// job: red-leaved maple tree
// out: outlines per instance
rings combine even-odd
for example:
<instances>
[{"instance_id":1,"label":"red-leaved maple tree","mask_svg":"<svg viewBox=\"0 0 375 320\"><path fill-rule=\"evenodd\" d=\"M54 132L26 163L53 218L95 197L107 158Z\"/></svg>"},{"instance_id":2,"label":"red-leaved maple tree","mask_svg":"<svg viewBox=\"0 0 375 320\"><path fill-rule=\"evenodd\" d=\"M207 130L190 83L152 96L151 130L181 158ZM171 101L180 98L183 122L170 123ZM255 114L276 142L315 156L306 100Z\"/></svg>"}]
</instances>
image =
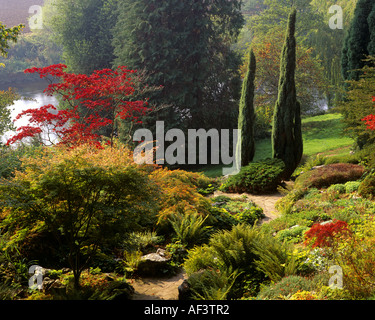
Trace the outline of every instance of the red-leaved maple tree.
<instances>
[{"instance_id":1,"label":"red-leaved maple tree","mask_svg":"<svg viewBox=\"0 0 375 320\"><path fill-rule=\"evenodd\" d=\"M335 221L324 224L317 223L312 226L305 234L305 240L304 244L313 246L311 248L320 247L331 247L336 237L340 235L342 236L349 235L350 231L347 222L338 220L333 220Z\"/></svg>"},{"instance_id":2,"label":"red-leaved maple tree","mask_svg":"<svg viewBox=\"0 0 375 320\"><path fill-rule=\"evenodd\" d=\"M113 145L113 140L116 135L116 118L140 123L139 118L149 110L147 101L134 100L135 87L134 76L136 72L120 65L116 70L107 69L99 70L90 75L69 73L64 70L68 67L62 63L42 68L33 68L25 70L25 73L38 73L41 78L49 79L49 85L43 92L50 96L60 95L67 106L63 109L59 109L52 105L46 105L39 108L26 110L17 115L16 120L24 116L29 116L29 125L18 128L17 134L8 140L7 144L9 145L28 137L34 137L43 134L48 143L55 144L51 136L58 137L58 144L64 144L72 147L82 143L89 143L101 148L102 142ZM109 133L105 142L99 131L104 129Z\"/></svg>"},{"instance_id":3,"label":"red-leaved maple tree","mask_svg":"<svg viewBox=\"0 0 375 320\"><path fill-rule=\"evenodd\" d=\"M364 121L366 124L368 129L371 130L375 130L375 116L374 114L370 114L372 115L369 115L363 119L361 120ZM372 101L375 102L375 96L372 96Z\"/></svg>"}]
</instances>

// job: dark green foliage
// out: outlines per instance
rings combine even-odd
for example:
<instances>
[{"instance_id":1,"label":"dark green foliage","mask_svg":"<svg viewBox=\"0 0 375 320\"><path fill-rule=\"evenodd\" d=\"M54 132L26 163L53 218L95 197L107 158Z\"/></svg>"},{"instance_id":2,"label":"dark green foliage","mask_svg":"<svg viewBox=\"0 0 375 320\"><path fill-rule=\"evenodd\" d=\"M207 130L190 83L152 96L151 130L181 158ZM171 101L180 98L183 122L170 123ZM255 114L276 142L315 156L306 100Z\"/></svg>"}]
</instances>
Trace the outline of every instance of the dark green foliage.
<instances>
[{"instance_id":1,"label":"dark green foliage","mask_svg":"<svg viewBox=\"0 0 375 320\"><path fill-rule=\"evenodd\" d=\"M375 8L373 0L358 0L351 25L346 37L342 53L342 71L344 79L349 80L358 80L362 72L358 69L362 69L366 64L363 60L369 55L375 54L375 47L373 42L375 37L374 20L374 12Z\"/></svg>"},{"instance_id":2,"label":"dark green foliage","mask_svg":"<svg viewBox=\"0 0 375 320\"><path fill-rule=\"evenodd\" d=\"M370 39L367 49L370 55L374 55L375 53L375 6L374 4L372 10L367 20L369 26L370 34Z\"/></svg>"},{"instance_id":3,"label":"dark green foliage","mask_svg":"<svg viewBox=\"0 0 375 320\"><path fill-rule=\"evenodd\" d=\"M361 196L369 198L373 198L375 195L375 174L373 173L372 173L368 175L360 185L358 191L358 192Z\"/></svg>"},{"instance_id":4,"label":"dark green foliage","mask_svg":"<svg viewBox=\"0 0 375 320\"><path fill-rule=\"evenodd\" d=\"M144 118L144 125L150 128L154 125L156 119L166 121L167 129L171 127L208 128L231 128L237 116L237 110L240 87L239 74L238 69L240 62L239 56L231 50L230 46L238 35L243 23L240 5L241 1L226 1L222 0L213 2L192 1L127 0L119 2L119 18L115 29L113 42L115 49L115 65L126 65L132 69L145 70L148 76L148 84L162 86L164 89L150 97L150 103L159 106L168 104L169 108L157 110L148 118Z\"/></svg>"},{"instance_id":5,"label":"dark green foliage","mask_svg":"<svg viewBox=\"0 0 375 320\"><path fill-rule=\"evenodd\" d=\"M242 93L240 103L238 123L238 129L242 130L238 141L237 150L237 163L239 168L248 165L253 160L255 152L255 146L254 131L255 123L254 100L255 85L256 59L252 49L249 56L249 64L247 72L243 82Z\"/></svg>"},{"instance_id":6,"label":"dark green foliage","mask_svg":"<svg viewBox=\"0 0 375 320\"><path fill-rule=\"evenodd\" d=\"M226 210L217 206L213 206L210 210L210 215L208 216L207 223L208 225L212 226L212 230L213 232L219 230L230 230L233 226L238 224L238 220L231 214Z\"/></svg>"},{"instance_id":7,"label":"dark green foliage","mask_svg":"<svg viewBox=\"0 0 375 320\"><path fill-rule=\"evenodd\" d=\"M281 183L283 174L285 169L285 166L282 160L276 159L269 159L253 163L252 163L247 166L242 168L238 175L230 176L224 184L219 189L225 192L238 193L244 193L244 192L257 194L262 193L268 193L275 192Z\"/></svg>"},{"instance_id":8,"label":"dark green foliage","mask_svg":"<svg viewBox=\"0 0 375 320\"><path fill-rule=\"evenodd\" d=\"M295 35L296 11L294 8L291 14L290 14L286 38L282 54L280 68L279 91L278 98L275 107L273 122L272 141L273 157L284 161L285 167L284 177L289 178L293 173L299 164L303 153L303 144L301 128L300 103L297 101L295 81L296 57L296 44Z\"/></svg>"}]
</instances>

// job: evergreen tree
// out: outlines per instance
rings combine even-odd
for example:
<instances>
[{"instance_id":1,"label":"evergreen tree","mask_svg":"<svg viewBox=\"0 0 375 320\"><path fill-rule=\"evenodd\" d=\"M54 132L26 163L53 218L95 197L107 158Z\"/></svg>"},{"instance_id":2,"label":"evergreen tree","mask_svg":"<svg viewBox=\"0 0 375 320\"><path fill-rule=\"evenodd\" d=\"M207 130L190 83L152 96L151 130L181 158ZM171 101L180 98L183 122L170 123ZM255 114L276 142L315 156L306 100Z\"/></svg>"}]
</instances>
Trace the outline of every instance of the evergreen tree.
<instances>
[{"instance_id":1,"label":"evergreen tree","mask_svg":"<svg viewBox=\"0 0 375 320\"><path fill-rule=\"evenodd\" d=\"M168 105L169 107L152 115L151 119L144 125L150 127L158 120L166 120L166 127L195 128L215 127L219 129L223 125L227 128L234 127L236 123L240 88L239 66L240 62L239 56L231 50L231 45L238 35L243 23L240 0L230 1L225 0L211 1L192 0L188 1L174 0L165 1L155 0L124 0L119 2L119 19L114 31L115 65L127 65L129 68L146 71L148 84L162 86L163 89L151 96L149 101L154 105Z\"/></svg>"},{"instance_id":2,"label":"evergreen tree","mask_svg":"<svg viewBox=\"0 0 375 320\"><path fill-rule=\"evenodd\" d=\"M369 16L368 17L368 22L370 33L370 40L367 49L370 55L375 55L375 3Z\"/></svg>"},{"instance_id":3,"label":"evergreen tree","mask_svg":"<svg viewBox=\"0 0 375 320\"><path fill-rule=\"evenodd\" d=\"M373 45L369 46L371 38L375 36L375 29L370 30L369 22L373 26L373 15L370 15L374 6L374 0L359 0L355 9L354 16L346 37L342 53L342 72L345 80L358 80L361 74L360 68L361 70L366 64L363 60L369 55L374 54L373 49ZM370 34L373 33L373 36Z\"/></svg>"},{"instance_id":4,"label":"evergreen tree","mask_svg":"<svg viewBox=\"0 0 375 320\"><path fill-rule=\"evenodd\" d=\"M253 160L255 152L254 127L255 125L254 98L255 86L256 60L253 50L251 49L249 57L249 63L247 72L243 82L242 93L240 102L238 123L238 127L241 131L241 135L239 137L237 148L237 159L238 167L246 166Z\"/></svg>"},{"instance_id":5,"label":"evergreen tree","mask_svg":"<svg viewBox=\"0 0 375 320\"><path fill-rule=\"evenodd\" d=\"M303 151L303 144L301 126L300 105L297 100L295 83L296 53L295 26L296 22L296 11L294 8L289 17L286 38L281 58L278 100L276 102L273 121L272 142L273 157L283 160L286 166L284 178L286 179L290 177L298 165L301 159Z\"/></svg>"}]
</instances>

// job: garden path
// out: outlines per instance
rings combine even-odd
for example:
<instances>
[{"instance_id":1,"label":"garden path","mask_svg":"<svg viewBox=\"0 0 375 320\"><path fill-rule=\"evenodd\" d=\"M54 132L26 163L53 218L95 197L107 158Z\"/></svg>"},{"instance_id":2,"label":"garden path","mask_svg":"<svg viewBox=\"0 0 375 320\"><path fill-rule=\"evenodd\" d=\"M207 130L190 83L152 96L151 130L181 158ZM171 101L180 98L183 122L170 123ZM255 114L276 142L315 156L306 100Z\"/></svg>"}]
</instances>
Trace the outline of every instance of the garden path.
<instances>
[{"instance_id":1,"label":"garden path","mask_svg":"<svg viewBox=\"0 0 375 320\"><path fill-rule=\"evenodd\" d=\"M133 296L133 300L178 300L178 288L187 277L186 272L180 271L179 273L171 278L146 278L134 279L130 280L130 284L132 285L135 290L135 292Z\"/></svg>"}]
</instances>

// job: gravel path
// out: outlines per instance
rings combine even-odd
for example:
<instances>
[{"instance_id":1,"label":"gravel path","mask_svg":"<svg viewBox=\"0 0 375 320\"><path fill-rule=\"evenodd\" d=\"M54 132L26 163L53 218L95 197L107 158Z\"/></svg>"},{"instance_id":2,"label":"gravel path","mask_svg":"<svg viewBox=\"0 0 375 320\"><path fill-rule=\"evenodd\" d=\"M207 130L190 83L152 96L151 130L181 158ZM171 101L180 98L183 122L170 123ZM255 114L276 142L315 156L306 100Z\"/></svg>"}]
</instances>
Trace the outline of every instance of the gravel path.
<instances>
[{"instance_id":1,"label":"gravel path","mask_svg":"<svg viewBox=\"0 0 375 320\"><path fill-rule=\"evenodd\" d=\"M170 278L148 278L134 279L130 280L130 284L132 285L135 290L135 294L133 296L133 300L178 300L178 288L187 277L186 273L181 270L178 274Z\"/></svg>"}]
</instances>

